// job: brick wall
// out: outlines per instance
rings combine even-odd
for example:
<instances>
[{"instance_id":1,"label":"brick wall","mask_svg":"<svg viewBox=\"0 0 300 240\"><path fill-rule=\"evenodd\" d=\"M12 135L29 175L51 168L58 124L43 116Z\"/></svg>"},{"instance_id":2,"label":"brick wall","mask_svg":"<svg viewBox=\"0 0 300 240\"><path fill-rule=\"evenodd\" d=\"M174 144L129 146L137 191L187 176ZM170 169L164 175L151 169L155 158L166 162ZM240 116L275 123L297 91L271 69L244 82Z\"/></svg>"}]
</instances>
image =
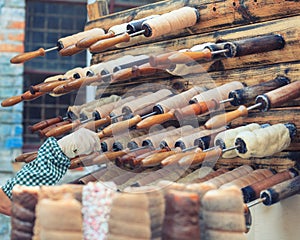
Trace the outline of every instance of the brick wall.
<instances>
[{"instance_id":1,"label":"brick wall","mask_svg":"<svg viewBox=\"0 0 300 240\"><path fill-rule=\"evenodd\" d=\"M0 71L0 101L8 97L22 93L23 79L23 65L16 65L10 64L10 58L25 50L23 45L25 25L25 0L0 0ZM1 178L0 185L3 185L8 177L9 178L12 174L12 168L11 159L21 153L22 143L22 133L23 129L22 124L22 114L23 104L18 104L14 106L6 108L0 107L0 180ZM0 239L9 239L9 218L0 215Z\"/></svg>"},{"instance_id":2,"label":"brick wall","mask_svg":"<svg viewBox=\"0 0 300 240\"><path fill-rule=\"evenodd\" d=\"M10 58L24 51L24 45L23 45L25 25L25 0L0 0L0 29L1 27L0 39L0 101L11 96L20 94L22 93L23 77L23 64L10 64ZM13 155L22 148L22 111L23 107L21 103L11 107L0 108L0 160L1 164L5 163L10 160Z\"/></svg>"}]
</instances>

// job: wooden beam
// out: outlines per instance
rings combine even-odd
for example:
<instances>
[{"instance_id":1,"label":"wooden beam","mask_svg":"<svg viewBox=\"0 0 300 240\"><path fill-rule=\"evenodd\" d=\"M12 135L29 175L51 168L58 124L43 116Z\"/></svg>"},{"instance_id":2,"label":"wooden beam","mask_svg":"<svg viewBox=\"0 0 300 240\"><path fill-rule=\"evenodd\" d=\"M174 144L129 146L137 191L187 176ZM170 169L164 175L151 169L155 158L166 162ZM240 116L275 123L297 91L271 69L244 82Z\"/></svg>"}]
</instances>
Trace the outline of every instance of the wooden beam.
<instances>
[{"instance_id":1,"label":"wooden beam","mask_svg":"<svg viewBox=\"0 0 300 240\"><path fill-rule=\"evenodd\" d=\"M86 25L86 30L97 27L107 30L111 27L120 24L143 18L155 14L161 14L166 13L184 6L189 6L197 8L200 14L200 22L193 27L170 33L159 38L152 39L146 38L141 43L157 41L176 38L189 35L210 32L215 32L219 30L239 26L255 23L262 22L273 19L279 19L297 15L300 11L300 6L298 1L280 1L268 0L256 2L252 0L237 1L227 0L220 0L212 2L211 0L168 0L155 3L108 15L89 22Z\"/></svg>"}]
</instances>

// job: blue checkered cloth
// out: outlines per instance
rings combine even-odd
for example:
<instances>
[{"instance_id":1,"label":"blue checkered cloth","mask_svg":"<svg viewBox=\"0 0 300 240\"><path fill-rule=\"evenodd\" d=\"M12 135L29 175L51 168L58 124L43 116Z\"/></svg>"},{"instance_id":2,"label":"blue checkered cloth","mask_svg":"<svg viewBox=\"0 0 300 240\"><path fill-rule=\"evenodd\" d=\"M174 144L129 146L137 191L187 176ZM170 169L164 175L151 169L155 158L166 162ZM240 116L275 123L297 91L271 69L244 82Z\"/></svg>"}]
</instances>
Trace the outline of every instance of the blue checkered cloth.
<instances>
[{"instance_id":1,"label":"blue checkered cloth","mask_svg":"<svg viewBox=\"0 0 300 240\"><path fill-rule=\"evenodd\" d=\"M54 185L63 177L70 165L70 160L62 151L54 137L49 137L43 144L39 149L37 158L33 161L23 166L21 170L12 178L8 180L4 186L2 186L2 190L10 199L12 195L12 190L15 185L37 186L44 185Z\"/></svg>"}]
</instances>

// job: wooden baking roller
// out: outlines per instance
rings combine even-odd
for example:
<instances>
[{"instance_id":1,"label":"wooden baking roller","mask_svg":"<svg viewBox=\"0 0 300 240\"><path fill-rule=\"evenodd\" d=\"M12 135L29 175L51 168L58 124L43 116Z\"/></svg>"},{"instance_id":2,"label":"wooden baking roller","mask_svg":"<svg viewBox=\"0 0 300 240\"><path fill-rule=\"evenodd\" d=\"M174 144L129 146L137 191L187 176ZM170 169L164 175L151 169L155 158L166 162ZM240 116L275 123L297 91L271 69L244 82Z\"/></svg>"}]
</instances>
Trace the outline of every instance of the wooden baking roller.
<instances>
[{"instance_id":1,"label":"wooden baking roller","mask_svg":"<svg viewBox=\"0 0 300 240\"><path fill-rule=\"evenodd\" d=\"M116 25L110 28L107 33L103 35L87 37L81 40L76 43L76 46L80 48L87 48L91 46L91 50L94 51L101 51L102 45L102 40L110 38L116 37L119 35L126 34L124 33L131 34L141 31L142 29L142 23L147 20L157 16L159 15L152 15L145 18L140 19L136 20L126 23L118 25ZM100 49L97 48L100 47Z\"/></svg>"},{"instance_id":2,"label":"wooden baking roller","mask_svg":"<svg viewBox=\"0 0 300 240\"><path fill-rule=\"evenodd\" d=\"M113 61L105 62L103 64L104 66L108 64L113 65L112 69L114 70L110 72L104 69L98 73L95 74L92 70L93 74L89 76L83 77L67 83L53 90L54 92L59 93L68 92L79 89L81 87L93 84L102 82L107 83L111 81L113 74L123 69L129 68L134 66L136 65L138 66L144 64L148 62L149 58L147 55L140 55L136 56L130 56L133 58L129 58L129 56L125 56L121 58L117 59L122 63L116 62L115 64ZM90 68L93 69L93 66Z\"/></svg>"},{"instance_id":3,"label":"wooden baking roller","mask_svg":"<svg viewBox=\"0 0 300 240\"><path fill-rule=\"evenodd\" d=\"M143 135L138 137L132 138L131 141L128 142L127 147L131 149L135 149L136 148L141 147L144 140L147 140L147 137L151 137L152 138L156 136L157 139L163 139L161 138L165 135L163 134L168 134L168 132L173 130L176 129L174 126L169 126L171 127L164 128L157 131L151 132L150 131L148 135ZM178 131L177 129L176 131ZM150 145L152 145L151 143Z\"/></svg>"},{"instance_id":4,"label":"wooden baking roller","mask_svg":"<svg viewBox=\"0 0 300 240\"><path fill-rule=\"evenodd\" d=\"M178 163L181 166L193 166L201 164L205 161L214 163L219 159L222 154L223 150L221 148L217 147L215 149L197 152L191 155L189 155L179 160Z\"/></svg>"},{"instance_id":5,"label":"wooden baking roller","mask_svg":"<svg viewBox=\"0 0 300 240\"><path fill-rule=\"evenodd\" d=\"M76 44L79 40L87 36L96 35L104 35L104 30L100 28L96 28L89 30L72 35L67 37L61 38L57 41L57 46L48 49L40 48L38 50L30 52L20 54L14 57L9 61L14 64L18 63L22 63L30 60L37 57L41 56L45 56L46 53L55 50L61 51L63 49Z\"/></svg>"},{"instance_id":6,"label":"wooden baking roller","mask_svg":"<svg viewBox=\"0 0 300 240\"><path fill-rule=\"evenodd\" d=\"M139 155L128 160L127 162L131 168L132 169L140 169L141 167L141 161L146 158L152 155L157 153L161 153L166 152L171 150L168 148L158 148L140 155Z\"/></svg>"},{"instance_id":7,"label":"wooden baking roller","mask_svg":"<svg viewBox=\"0 0 300 240\"><path fill-rule=\"evenodd\" d=\"M174 145L176 140L177 139L181 136L185 134L182 134L186 132L190 132L194 129L196 129L193 126L189 125L184 125L181 127L177 128L169 130L169 129L165 132L164 132L146 137L145 138L142 142L142 146L146 146L150 145L156 147L154 148L158 148L164 145L163 142L166 137L173 137L174 139Z\"/></svg>"},{"instance_id":8,"label":"wooden baking roller","mask_svg":"<svg viewBox=\"0 0 300 240\"><path fill-rule=\"evenodd\" d=\"M224 53L228 51L228 50L224 48L225 43L217 43L219 44L211 43L206 43L198 45L184 51L180 51L176 52L169 56L168 55L167 61L174 64L187 64L200 60L210 61L213 60L220 59L224 58Z\"/></svg>"},{"instance_id":9,"label":"wooden baking roller","mask_svg":"<svg viewBox=\"0 0 300 240\"><path fill-rule=\"evenodd\" d=\"M53 91L55 88L67 83L74 81L76 79L92 74L90 69L88 68L90 67L83 68L77 67L75 68L67 71L65 74L61 75L57 75L46 78L42 83L32 86L31 85L29 89L32 94L36 92L46 92L50 94L52 96L58 96L56 95L61 93L54 93Z\"/></svg>"},{"instance_id":10,"label":"wooden baking roller","mask_svg":"<svg viewBox=\"0 0 300 240\"><path fill-rule=\"evenodd\" d=\"M2 101L1 104L2 107L7 107L12 106L19 103L23 101L28 101L33 100L43 95L45 95L46 94L42 92L34 93L36 94L31 94L29 90L20 95L10 97Z\"/></svg>"},{"instance_id":11,"label":"wooden baking roller","mask_svg":"<svg viewBox=\"0 0 300 240\"><path fill-rule=\"evenodd\" d=\"M38 134L40 138L42 138L46 137L46 133L55 128L59 128L58 127L72 123L72 120L71 119L67 119L65 120L48 126L48 127L38 130Z\"/></svg>"},{"instance_id":12,"label":"wooden baking roller","mask_svg":"<svg viewBox=\"0 0 300 240\"><path fill-rule=\"evenodd\" d=\"M291 123L287 123L281 124L275 124L271 126L264 128L255 129L254 131L250 132L240 132L235 138L234 143L236 147L236 152L238 156L242 158L259 157L263 157L270 156L287 148L293 139L296 135L297 131L295 124ZM262 146L266 146L263 149Z\"/></svg>"},{"instance_id":13,"label":"wooden baking roller","mask_svg":"<svg viewBox=\"0 0 300 240\"><path fill-rule=\"evenodd\" d=\"M163 89L153 93L145 96L136 100L134 100L128 103L122 107L122 112L126 114L124 115L132 114L136 114L136 115L129 119L114 123L109 126L105 128L99 133L98 134L100 138L110 136L114 134L122 133L123 132L134 126L143 119L149 116L150 115L144 115L142 116L135 113L140 113L145 114L146 109L152 109L153 105L158 101L170 95L171 91L166 89Z\"/></svg>"},{"instance_id":14,"label":"wooden baking roller","mask_svg":"<svg viewBox=\"0 0 300 240\"><path fill-rule=\"evenodd\" d=\"M222 185L220 188L227 188L233 186L235 186L241 189L246 186L252 184L262 181L272 176L277 172L271 169L257 169L252 172L244 176L238 178L228 183Z\"/></svg>"},{"instance_id":15,"label":"wooden baking roller","mask_svg":"<svg viewBox=\"0 0 300 240\"><path fill-rule=\"evenodd\" d=\"M261 111L268 111L272 107L277 107L284 103L297 98L300 96L300 81L294 81L294 82L261 95L258 95L255 100L255 105L248 107L241 105L237 110L218 115L213 117L206 122L204 126L208 129L217 128L223 126L237 118L248 115L248 111L257 108Z\"/></svg>"},{"instance_id":16,"label":"wooden baking roller","mask_svg":"<svg viewBox=\"0 0 300 240\"><path fill-rule=\"evenodd\" d=\"M45 82L41 84L33 86L30 87L30 89L31 93L40 92L48 93L51 92L57 87L64 84L70 83L76 79L74 78L67 78L69 79L64 78L63 79L59 79L54 81L49 82ZM56 94L61 94L61 92L53 92Z\"/></svg>"},{"instance_id":17,"label":"wooden baking roller","mask_svg":"<svg viewBox=\"0 0 300 240\"><path fill-rule=\"evenodd\" d=\"M110 124L112 120L109 114L114 108L118 104L122 105L129 100L133 98L134 97L127 97L129 98L122 99L116 102L115 101L104 104L100 107L95 110L92 114L93 117L88 119L83 120L80 118L69 124L57 127L52 129L45 134L46 137L51 137L49 136L57 137L70 131L78 128L83 127L91 130L94 131L100 127L103 126Z\"/></svg>"},{"instance_id":18,"label":"wooden baking roller","mask_svg":"<svg viewBox=\"0 0 300 240\"><path fill-rule=\"evenodd\" d=\"M268 206L276 203L282 200L292 196L295 194L299 193L300 189L300 175L289 180L277 184L272 187L262 191L260 194L260 199L262 200L263 204Z\"/></svg>"},{"instance_id":19,"label":"wooden baking roller","mask_svg":"<svg viewBox=\"0 0 300 240\"><path fill-rule=\"evenodd\" d=\"M168 120L170 120L174 118L174 109L182 107L188 105L188 104L190 100L194 95L198 94L203 91L203 88L199 87L194 87L190 89L173 96L169 97L164 100L158 102L154 105L153 110L153 114L157 114L155 116L151 116L145 119L136 125L137 129L148 128L152 127L156 124L160 124Z\"/></svg>"},{"instance_id":20,"label":"wooden baking roller","mask_svg":"<svg viewBox=\"0 0 300 240\"><path fill-rule=\"evenodd\" d=\"M244 104L251 103L257 96L273 90L286 85L290 83L290 79L284 76L277 76L275 79L257 84L252 86L248 86L241 89L237 89L230 92L227 100L220 101L224 103L228 101L234 106L238 106Z\"/></svg>"},{"instance_id":21,"label":"wooden baking roller","mask_svg":"<svg viewBox=\"0 0 300 240\"><path fill-rule=\"evenodd\" d=\"M197 152L202 152L203 149L199 148L195 146L196 147L188 148L190 149L180 150L180 149L175 153L171 155L166 157L160 161L160 165L163 166L171 165L173 164L177 164L181 158L182 159L184 157L193 155ZM176 150L179 148L175 148Z\"/></svg>"},{"instance_id":22,"label":"wooden baking roller","mask_svg":"<svg viewBox=\"0 0 300 240\"><path fill-rule=\"evenodd\" d=\"M229 93L230 92L237 89L243 88L243 83L236 81L232 81L234 82L227 83L220 86L203 92L192 97L189 102L192 104L187 105L182 108L178 108L176 109L174 114L175 114L176 119L181 120L188 116L193 116L202 114L207 113L211 111L219 109L220 105L219 102L224 99L226 99Z\"/></svg>"},{"instance_id":23,"label":"wooden baking roller","mask_svg":"<svg viewBox=\"0 0 300 240\"><path fill-rule=\"evenodd\" d=\"M183 119L188 116L200 115L211 111L216 110L220 107L221 104L228 102L235 106L239 103L249 103L253 101L257 95L262 94L290 83L289 78L279 76L275 78L275 79L252 86L231 90L228 94L229 99L222 99L218 102L215 98L210 99L205 99L205 101L196 102L189 105L181 109L176 109L175 114L177 119ZM223 89L220 87L219 92ZM232 88L237 87L236 85Z\"/></svg>"},{"instance_id":24,"label":"wooden baking roller","mask_svg":"<svg viewBox=\"0 0 300 240\"><path fill-rule=\"evenodd\" d=\"M140 163L141 166L146 167L151 167L160 165L162 160L182 150L179 148L176 149L164 152L155 153L143 159L142 160Z\"/></svg>"},{"instance_id":25,"label":"wooden baking roller","mask_svg":"<svg viewBox=\"0 0 300 240\"><path fill-rule=\"evenodd\" d=\"M194 51L192 50L174 54L168 57L168 60L174 63L178 64L183 63L187 63L203 59L207 60L237 57L266 52L276 50L280 50L285 46L285 42L282 36L277 34L271 34L269 35L261 36L234 41L230 42L231 41L214 44L208 44L204 45L202 49Z\"/></svg>"},{"instance_id":26,"label":"wooden baking roller","mask_svg":"<svg viewBox=\"0 0 300 240\"><path fill-rule=\"evenodd\" d=\"M251 225L251 215L250 208L258 204L262 203L267 206L273 205L274 204L280 201L290 197L300 192L300 176L297 176L279 183L278 183L267 189L260 192L260 197L257 199L244 205L244 208L245 216L249 218L250 215L250 218L249 225Z\"/></svg>"},{"instance_id":27,"label":"wooden baking roller","mask_svg":"<svg viewBox=\"0 0 300 240\"><path fill-rule=\"evenodd\" d=\"M28 128L31 132L32 133L39 130L43 129L53 124L55 124L64 120L63 119L61 116L57 116L57 117L45 120L42 121L31 126L28 126Z\"/></svg>"},{"instance_id":28,"label":"wooden baking roller","mask_svg":"<svg viewBox=\"0 0 300 240\"><path fill-rule=\"evenodd\" d=\"M95 121L91 120L90 120L85 123L85 121L82 121L79 119L74 120L73 122L65 125L54 128L45 133L45 136L48 137L57 137L69 132L75 129L80 126L91 130L94 130L102 126L111 122L111 119L108 115L107 117L96 120Z\"/></svg>"},{"instance_id":29,"label":"wooden baking roller","mask_svg":"<svg viewBox=\"0 0 300 240\"><path fill-rule=\"evenodd\" d=\"M208 130L205 129L201 127L197 129L196 128L194 132L185 136L182 136L175 141L174 146L175 147L179 147L182 149L191 148L189 147L197 146L201 148L203 150L208 149L211 144L215 138L215 137L218 133L223 131L227 129L223 127L218 129Z\"/></svg>"},{"instance_id":30,"label":"wooden baking roller","mask_svg":"<svg viewBox=\"0 0 300 240\"><path fill-rule=\"evenodd\" d=\"M149 76L157 74L166 72L166 69L169 69L170 65L163 65L158 68L159 67L153 67L148 63L143 63L145 64L133 66L128 68L122 69L119 71L115 72L112 76L112 78L111 83L120 82L128 80L134 78L144 76Z\"/></svg>"},{"instance_id":31,"label":"wooden baking roller","mask_svg":"<svg viewBox=\"0 0 300 240\"><path fill-rule=\"evenodd\" d=\"M241 189L243 194L245 204L246 203L251 202L259 198L261 191L265 190L277 184L293 178L299 175L299 173L293 168L291 168L278 173L274 174L276 175L271 176L268 178L244 187Z\"/></svg>"},{"instance_id":32,"label":"wooden baking roller","mask_svg":"<svg viewBox=\"0 0 300 240\"><path fill-rule=\"evenodd\" d=\"M141 28L142 30L132 33L125 33L121 35L111 38L103 40L91 46L90 47L90 52L94 53L102 51L122 42L128 42L133 37L138 36L143 34L145 37L149 37L153 38L159 36L172 32L195 25L200 19L200 15L197 9L190 7L184 7L179 9L178 9L162 15L143 21Z\"/></svg>"},{"instance_id":33,"label":"wooden baking roller","mask_svg":"<svg viewBox=\"0 0 300 240\"><path fill-rule=\"evenodd\" d=\"M115 164L119 167L124 167L127 165L131 167L134 160L135 159L142 155L150 153L153 153L155 150L153 146L145 146L140 148L134 149L132 150L125 155L118 157L115 160ZM160 151L159 149L158 151Z\"/></svg>"}]
</instances>

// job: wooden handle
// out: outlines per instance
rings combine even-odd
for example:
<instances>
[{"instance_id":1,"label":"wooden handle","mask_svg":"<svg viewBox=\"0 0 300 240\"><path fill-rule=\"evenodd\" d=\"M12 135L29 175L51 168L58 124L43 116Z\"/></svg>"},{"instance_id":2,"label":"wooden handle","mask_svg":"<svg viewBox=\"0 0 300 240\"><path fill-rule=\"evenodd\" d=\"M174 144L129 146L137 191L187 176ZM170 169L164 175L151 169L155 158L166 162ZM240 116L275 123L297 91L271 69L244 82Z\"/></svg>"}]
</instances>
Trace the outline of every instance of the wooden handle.
<instances>
[{"instance_id":1,"label":"wooden handle","mask_svg":"<svg viewBox=\"0 0 300 240\"><path fill-rule=\"evenodd\" d=\"M30 152L24 153L20 155L15 158L15 162L25 162L26 158L28 158L32 156L36 156L37 155L37 151L33 151L35 152Z\"/></svg>"},{"instance_id":2,"label":"wooden handle","mask_svg":"<svg viewBox=\"0 0 300 240\"><path fill-rule=\"evenodd\" d=\"M155 74L166 71L162 69L166 66L160 66L160 68L154 67L151 66L150 63L147 63L139 66L133 66L132 69L133 75L138 77L139 76L147 76Z\"/></svg>"},{"instance_id":3,"label":"wooden handle","mask_svg":"<svg viewBox=\"0 0 300 240\"><path fill-rule=\"evenodd\" d=\"M132 168L139 168L142 160L151 155L155 153L164 152L169 151L169 149L165 148L153 150L153 148L151 149L149 149L149 151L143 154L137 156L129 160L129 163Z\"/></svg>"},{"instance_id":4,"label":"wooden handle","mask_svg":"<svg viewBox=\"0 0 300 240\"><path fill-rule=\"evenodd\" d=\"M12 106L22 101L22 95L17 95L19 96L14 96L6 99L1 102L1 106L3 107L7 107Z\"/></svg>"},{"instance_id":5,"label":"wooden handle","mask_svg":"<svg viewBox=\"0 0 300 240\"><path fill-rule=\"evenodd\" d=\"M30 86L29 91L33 94L39 91L39 88L40 84L36 85Z\"/></svg>"},{"instance_id":6,"label":"wooden handle","mask_svg":"<svg viewBox=\"0 0 300 240\"><path fill-rule=\"evenodd\" d=\"M38 155L38 152L35 153L25 158L24 161L25 163L29 163L36 159Z\"/></svg>"},{"instance_id":7,"label":"wooden handle","mask_svg":"<svg viewBox=\"0 0 300 240\"><path fill-rule=\"evenodd\" d=\"M72 82L73 80L69 81L65 83L63 83L59 85L54 88L53 88L51 92L55 94L65 94L70 92L73 90L69 90L65 88L66 84Z\"/></svg>"},{"instance_id":8,"label":"wooden handle","mask_svg":"<svg viewBox=\"0 0 300 240\"><path fill-rule=\"evenodd\" d=\"M83 160L86 156L86 155L84 156L78 156L74 158L73 157L70 161L70 164L69 169L75 169L81 167L83 167L84 166L83 161Z\"/></svg>"},{"instance_id":9,"label":"wooden handle","mask_svg":"<svg viewBox=\"0 0 300 240\"><path fill-rule=\"evenodd\" d=\"M58 86L65 84L71 80L57 80L55 81L47 82L40 86L39 87L38 92L43 92L48 93L50 92Z\"/></svg>"},{"instance_id":10,"label":"wooden handle","mask_svg":"<svg viewBox=\"0 0 300 240\"><path fill-rule=\"evenodd\" d=\"M45 94L44 92L36 92L35 94L31 94L31 92L29 91L24 92L21 96L21 97L23 101L33 100Z\"/></svg>"},{"instance_id":11,"label":"wooden handle","mask_svg":"<svg viewBox=\"0 0 300 240\"><path fill-rule=\"evenodd\" d=\"M81 87L92 84L92 83L99 82L106 80L102 75L97 75L99 74L92 76L88 77L84 77L77 79L75 79L63 85L63 88L67 91L71 91L79 89Z\"/></svg>"},{"instance_id":12,"label":"wooden handle","mask_svg":"<svg viewBox=\"0 0 300 240\"><path fill-rule=\"evenodd\" d=\"M286 85L290 83L289 79L283 76L279 76L275 78L275 79L251 86L240 89L234 90L230 92L228 97L235 99L229 103L233 104L231 105L237 106L242 105L248 103L248 104L252 102L256 97L257 96L265 93L278 88Z\"/></svg>"},{"instance_id":13,"label":"wooden handle","mask_svg":"<svg viewBox=\"0 0 300 240\"><path fill-rule=\"evenodd\" d=\"M125 155L129 152L129 149L127 149L123 150L114 152L110 152L104 153L93 159L92 165L102 164L106 163L110 161L113 161L119 157L121 157Z\"/></svg>"},{"instance_id":14,"label":"wooden handle","mask_svg":"<svg viewBox=\"0 0 300 240\"><path fill-rule=\"evenodd\" d=\"M131 66L130 68L126 68L118 71L112 75L112 82L117 82L124 81L130 79L134 77Z\"/></svg>"},{"instance_id":15,"label":"wooden handle","mask_svg":"<svg viewBox=\"0 0 300 240\"><path fill-rule=\"evenodd\" d=\"M60 50L59 53L62 56L71 56L80 52L84 50L84 49L76 47L75 43L74 45L69 46Z\"/></svg>"},{"instance_id":16,"label":"wooden handle","mask_svg":"<svg viewBox=\"0 0 300 240\"><path fill-rule=\"evenodd\" d=\"M100 138L106 136L104 137L112 136L110 135L121 133L127 130L129 130L129 128L135 125L143 119L138 115L137 115L133 117L133 118L112 124L102 130L98 135Z\"/></svg>"},{"instance_id":17,"label":"wooden handle","mask_svg":"<svg viewBox=\"0 0 300 240\"><path fill-rule=\"evenodd\" d=\"M36 57L43 56L45 56L45 52L46 53L44 49L43 48L39 48L38 50L30 52L20 54L14 57L9 61L14 64L21 63L28 61Z\"/></svg>"},{"instance_id":18,"label":"wooden handle","mask_svg":"<svg viewBox=\"0 0 300 240\"><path fill-rule=\"evenodd\" d=\"M268 111L270 108L280 106L285 103L289 101L297 98L300 97L300 80L298 80L287 85L276 89L262 95L257 96L256 101L258 103L262 103L260 110L264 111Z\"/></svg>"},{"instance_id":19,"label":"wooden handle","mask_svg":"<svg viewBox=\"0 0 300 240\"><path fill-rule=\"evenodd\" d=\"M102 40L90 46L90 52L93 53L100 52L109 48L119 43L126 42L128 42L130 39L130 35L127 33L124 34L110 38Z\"/></svg>"},{"instance_id":20,"label":"wooden handle","mask_svg":"<svg viewBox=\"0 0 300 240\"><path fill-rule=\"evenodd\" d=\"M162 160L176 153L176 151L174 150L169 151L156 153L155 153L145 158L141 161L141 166L146 167L151 167L160 165Z\"/></svg>"},{"instance_id":21,"label":"wooden handle","mask_svg":"<svg viewBox=\"0 0 300 240\"><path fill-rule=\"evenodd\" d=\"M69 124L73 121L71 119L67 119L67 120L53 124L41 130L38 130L39 137L42 138L46 137L45 133L46 134L49 131L55 128L65 125Z\"/></svg>"},{"instance_id":22,"label":"wooden handle","mask_svg":"<svg viewBox=\"0 0 300 240\"><path fill-rule=\"evenodd\" d=\"M44 129L45 128L51 125L62 121L63 118L60 116L57 117L41 121L40 122L35 124L31 126L28 126L28 128L31 132L32 133L38 130Z\"/></svg>"},{"instance_id":23,"label":"wooden handle","mask_svg":"<svg viewBox=\"0 0 300 240\"><path fill-rule=\"evenodd\" d=\"M98 41L105 39L114 37L115 36L114 32L109 31L109 32L103 35L99 35L86 37L80 40L76 43L76 47L84 49L87 48L91 47L90 46Z\"/></svg>"},{"instance_id":24,"label":"wooden handle","mask_svg":"<svg viewBox=\"0 0 300 240\"><path fill-rule=\"evenodd\" d=\"M36 94L34 93L39 92L40 87L48 83L45 82L42 82L36 85L32 86L31 87L30 85L29 90L31 94Z\"/></svg>"},{"instance_id":25,"label":"wooden handle","mask_svg":"<svg viewBox=\"0 0 300 240\"><path fill-rule=\"evenodd\" d=\"M173 164L178 163L178 161L184 157L191 155L193 155L196 153L192 152L181 152L174 154L162 160L161 163L162 166L165 166Z\"/></svg>"},{"instance_id":26,"label":"wooden handle","mask_svg":"<svg viewBox=\"0 0 300 240\"><path fill-rule=\"evenodd\" d=\"M154 148L151 146L147 146L147 147L135 149L130 151L130 152L125 155L121 157L117 157L115 160L115 164L120 167L126 166L126 164L130 164L131 167L134 160L135 159L141 156L147 154L145 153L149 153L153 152Z\"/></svg>"},{"instance_id":27,"label":"wooden handle","mask_svg":"<svg viewBox=\"0 0 300 240\"><path fill-rule=\"evenodd\" d=\"M227 125L230 122L237 118L248 115L248 111L246 107L243 105L241 105L238 109L233 111L218 115L215 116L208 120L204 125L206 129L210 129L217 128Z\"/></svg>"},{"instance_id":28,"label":"wooden handle","mask_svg":"<svg viewBox=\"0 0 300 240\"><path fill-rule=\"evenodd\" d=\"M80 125L81 123L79 119L78 119L73 122L72 123L57 127L57 128L52 129L44 134L46 135L44 136L49 137L57 137L61 135L70 131Z\"/></svg>"},{"instance_id":29,"label":"wooden handle","mask_svg":"<svg viewBox=\"0 0 300 240\"><path fill-rule=\"evenodd\" d=\"M150 56L149 61L149 62L152 67L157 67L155 66L169 64L170 62L170 60L168 58L172 55L174 55L174 52L168 52L170 53L166 53L155 56Z\"/></svg>"},{"instance_id":30,"label":"wooden handle","mask_svg":"<svg viewBox=\"0 0 300 240\"><path fill-rule=\"evenodd\" d=\"M219 106L218 102L217 102L214 100L209 100L211 101L202 102L198 102L188 105L185 107L181 109L176 109L175 112L175 117L179 120L181 120L188 116L199 115L205 113L206 113L210 110L214 110L218 108Z\"/></svg>"},{"instance_id":31,"label":"wooden handle","mask_svg":"<svg viewBox=\"0 0 300 240\"><path fill-rule=\"evenodd\" d=\"M178 161L179 165L184 166L192 166L201 164L205 161L211 162L215 162L220 157L222 153L222 149L221 148L217 148L210 151L204 152L202 152L200 151L193 154L185 157Z\"/></svg>"},{"instance_id":32,"label":"wooden handle","mask_svg":"<svg viewBox=\"0 0 300 240\"><path fill-rule=\"evenodd\" d=\"M172 110L168 112L163 114L160 114L148 117L142 120L141 122L137 123L136 128L138 129L142 129L149 128L155 125L163 123L174 118L174 110Z\"/></svg>"},{"instance_id":33,"label":"wooden handle","mask_svg":"<svg viewBox=\"0 0 300 240\"><path fill-rule=\"evenodd\" d=\"M72 159L71 158L71 163L69 169L73 169L81 167L89 166L93 165L93 159L101 155L101 153L99 152L94 152L91 154L85 155L76 157Z\"/></svg>"},{"instance_id":34,"label":"wooden handle","mask_svg":"<svg viewBox=\"0 0 300 240\"><path fill-rule=\"evenodd\" d=\"M33 100L45 94L46 93L40 92L33 94L32 95L30 91L27 91L22 94L17 96L14 96L6 99L1 102L1 106L4 107L12 106L23 101Z\"/></svg>"},{"instance_id":35,"label":"wooden handle","mask_svg":"<svg viewBox=\"0 0 300 240\"><path fill-rule=\"evenodd\" d=\"M81 127L87 128L88 129L94 131L101 126L102 126L111 122L111 118L109 116L98 120L89 122L80 126Z\"/></svg>"},{"instance_id":36,"label":"wooden handle","mask_svg":"<svg viewBox=\"0 0 300 240\"><path fill-rule=\"evenodd\" d=\"M168 60L173 63L178 64L188 63L191 62L202 59L210 59L212 58L212 54L210 50L206 48L207 49L203 49L203 51L195 52L190 51L184 52L179 52L172 55L168 57Z\"/></svg>"},{"instance_id":37,"label":"wooden handle","mask_svg":"<svg viewBox=\"0 0 300 240\"><path fill-rule=\"evenodd\" d=\"M292 196L300 191L300 176L296 177L278 184L268 189L261 192L260 195L261 198L267 198L262 202L266 205L271 205L276 203L291 196Z\"/></svg>"}]
</instances>

